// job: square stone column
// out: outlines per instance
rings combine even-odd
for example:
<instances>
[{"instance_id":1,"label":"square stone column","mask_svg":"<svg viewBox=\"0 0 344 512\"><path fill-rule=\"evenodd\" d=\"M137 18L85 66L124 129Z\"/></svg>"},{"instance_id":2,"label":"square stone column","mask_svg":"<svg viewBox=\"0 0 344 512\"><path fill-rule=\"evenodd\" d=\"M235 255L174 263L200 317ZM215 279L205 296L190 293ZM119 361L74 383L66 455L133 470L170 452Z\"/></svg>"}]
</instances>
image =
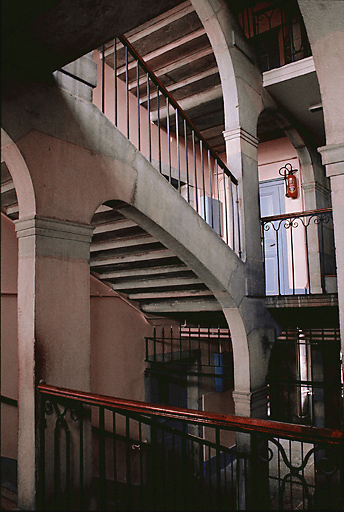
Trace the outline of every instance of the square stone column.
<instances>
[{"instance_id":1,"label":"square stone column","mask_svg":"<svg viewBox=\"0 0 344 512\"><path fill-rule=\"evenodd\" d=\"M264 275L261 236L259 195L258 160L258 139L240 127L235 129L224 131L223 135L226 142L226 149L228 165L234 176L238 179L239 185L239 206L241 235L242 233L243 258L247 265L248 269L247 286L247 295L256 296L263 296L265 292L264 287Z\"/></svg>"},{"instance_id":2,"label":"square stone column","mask_svg":"<svg viewBox=\"0 0 344 512\"><path fill-rule=\"evenodd\" d=\"M19 249L18 262L18 399L18 507L25 510L33 510L36 506L38 478L39 443L39 430L38 426L39 410L36 386L41 379L48 384L86 391L90 391L90 286L89 253L92 230L90 226L59 221L54 219L33 217L15 221Z\"/></svg>"},{"instance_id":3,"label":"square stone column","mask_svg":"<svg viewBox=\"0 0 344 512\"><path fill-rule=\"evenodd\" d=\"M326 168L326 175L330 178L331 188L332 209L333 217L336 258L337 276L337 281L339 312L342 351L344 352L344 143L329 145L318 148L322 156L322 161Z\"/></svg>"}]
</instances>

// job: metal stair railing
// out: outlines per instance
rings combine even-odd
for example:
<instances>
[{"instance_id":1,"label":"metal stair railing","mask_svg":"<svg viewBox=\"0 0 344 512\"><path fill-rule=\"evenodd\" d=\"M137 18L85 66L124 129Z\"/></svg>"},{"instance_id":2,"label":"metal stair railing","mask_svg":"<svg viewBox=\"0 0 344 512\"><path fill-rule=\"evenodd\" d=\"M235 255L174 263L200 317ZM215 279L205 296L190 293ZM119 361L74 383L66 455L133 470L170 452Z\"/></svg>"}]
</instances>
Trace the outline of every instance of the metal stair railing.
<instances>
[{"instance_id":1,"label":"metal stair railing","mask_svg":"<svg viewBox=\"0 0 344 512\"><path fill-rule=\"evenodd\" d=\"M137 148L186 200L240 257L242 253L241 242L238 181L201 134L149 66L141 57L124 35L111 42L111 47L103 45L100 54L101 68L100 81L94 94L94 101L102 111L114 124ZM105 62L111 54L111 67Z\"/></svg>"},{"instance_id":2,"label":"metal stair railing","mask_svg":"<svg viewBox=\"0 0 344 512\"><path fill-rule=\"evenodd\" d=\"M49 508L82 510L89 505L85 462L89 457L88 453L92 448L94 464L93 471L94 493L92 497L92 509L111 510L188 510L285 509L343 509L343 432L334 430L198 411L116 398L51 386L42 383L37 386L40 399L40 430L39 509ZM93 427L92 447L89 434L91 419Z\"/></svg>"}]
</instances>

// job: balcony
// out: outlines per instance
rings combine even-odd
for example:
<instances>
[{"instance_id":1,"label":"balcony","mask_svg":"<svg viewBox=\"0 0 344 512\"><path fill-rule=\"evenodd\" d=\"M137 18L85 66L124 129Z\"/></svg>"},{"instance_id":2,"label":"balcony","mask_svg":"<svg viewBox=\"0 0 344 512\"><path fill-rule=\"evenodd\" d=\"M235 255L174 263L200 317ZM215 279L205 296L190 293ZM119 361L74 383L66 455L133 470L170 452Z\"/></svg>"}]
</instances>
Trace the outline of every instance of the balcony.
<instances>
[{"instance_id":1,"label":"balcony","mask_svg":"<svg viewBox=\"0 0 344 512\"><path fill-rule=\"evenodd\" d=\"M264 257L265 273L266 305L284 328L304 326L310 328L339 326L336 267L332 212L330 207L317 210L291 213L261 218L262 234L262 248ZM293 313L286 318L285 310L293 307Z\"/></svg>"},{"instance_id":2,"label":"balcony","mask_svg":"<svg viewBox=\"0 0 344 512\"><path fill-rule=\"evenodd\" d=\"M253 0L246 0L242 9L242 2L238 3L237 20L241 26L246 37L255 49L257 60L262 72L277 68L296 61L311 56L311 50L302 18L296 1L276 0L265 2Z\"/></svg>"}]
</instances>

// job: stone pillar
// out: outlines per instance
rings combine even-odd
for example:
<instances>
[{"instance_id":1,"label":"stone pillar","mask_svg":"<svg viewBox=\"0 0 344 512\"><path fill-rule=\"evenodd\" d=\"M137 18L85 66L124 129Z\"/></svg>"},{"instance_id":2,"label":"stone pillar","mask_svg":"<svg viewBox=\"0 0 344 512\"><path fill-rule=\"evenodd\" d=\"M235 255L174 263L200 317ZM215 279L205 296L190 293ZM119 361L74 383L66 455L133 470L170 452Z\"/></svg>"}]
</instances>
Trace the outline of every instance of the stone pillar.
<instances>
[{"instance_id":1,"label":"stone pillar","mask_svg":"<svg viewBox=\"0 0 344 512\"><path fill-rule=\"evenodd\" d=\"M264 287L264 274L262 253L261 236L259 194L258 159L257 146L258 148L258 139L246 131L242 128L227 130L223 132L226 143L226 150L228 163L229 167L239 182L239 205L243 252L243 258L247 265L246 295L251 296L263 296L265 292Z\"/></svg>"},{"instance_id":2,"label":"stone pillar","mask_svg":"<svg viewBox=\"0 0 344 512\"><path fill-rule=\"evenodd\" d=\"M260 418L266 419L267 395L268 389L265 385L263 388L250 392L237 391L233 391L233 398L235 405L235 411L236 415L249 417Z\"/></svg>"},{"instance_id":3,"label":"stone pillar","mask_svg":"<svg viewBox=\"0 0 344 512\"><path fill-rule=\"evenodd\" d=\"M336 254L337 281L341 341L342 350L344 353L344 198L344 144L340 143L317 148L321 154L323 163L326 167L326 174L330 179L334 229L335 246Z\"/></svg>"},{"instance_id":4,"label":"stone pillar","mask_svg":"<svg viewBox=\"0 0 344 512\"><path fill-rule=\"evenodd\" d=\"M19 411L18 426L18 505L20 509L31 510L36 508L39 446L38 409L36 386L42 378L47 384L86 391L90 391L90 293L89 252L92 230L89 226L45 218L32 217L21 219L15 222L19 248L18 263L18 367L19 371L18 394Z\"/></svg>"}]
</instances>

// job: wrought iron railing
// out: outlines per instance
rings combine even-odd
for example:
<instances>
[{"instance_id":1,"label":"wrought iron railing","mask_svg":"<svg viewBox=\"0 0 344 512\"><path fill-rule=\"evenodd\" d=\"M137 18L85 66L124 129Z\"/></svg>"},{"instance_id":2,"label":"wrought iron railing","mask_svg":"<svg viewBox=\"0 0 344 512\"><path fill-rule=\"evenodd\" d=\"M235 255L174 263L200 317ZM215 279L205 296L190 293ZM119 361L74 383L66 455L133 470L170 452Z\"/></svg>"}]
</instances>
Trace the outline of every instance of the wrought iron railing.
<instances>
[{"instance_id":1,"label":"wrought iron railing","mask_svg":"<svg viewBox=\"0 0 344 512\"><path fill-rule=\"evenodd\" d=\"M261 70L265 71L282 66L311 55L311 50L304 23L296 0L272 0L267 2L263 2L259 0L246 0L239 3L240 7L244 2L244 8L240 8L240 12L237 12L237 18L247 39L253 44Z\"/></svg>"},{"instance_id":2,"label":"wrought iron railing","mask_svg":"<svg viewBox=\"0 0 344 512\"><path fill-rule=\"evenodd\" d=\"M331 207L323 209L265 217L261 218L263 251L265 264L266 295L314 294L336 292L336 269L334 245L332 211Z\"/></svg>"},{"instance_id":3,"label":"wrought iron railing","mask_svg":"<svg viewBox=\"0 0 344 512\"><path fill-rule=\"evenodd\" d=\"M237 416L230 416L107 397L40 384L38 388L41 403L39 491L39 505L41 509L84 509L92 503L92 509L113 510L210 510L260 508L297 508L341 509L343 505L343 435L341 431L294 425ZM89 433L91 429L91 414L94 431L92 444L94 467L87 463L91 449Z\"/></svg>"},{"instance_id":4,"label":"wrought iron railing","mask_svg":"<svg viewBox=\"0 0 344 512\"><path fill-rule=\"evenodd\" d=\"M343 408L343 367L341 357L340 328L297 329L285 330L278 338L274 344L270 358L269 377L270 419L292 423L297 423L332 428L342 429L344 425Z\"/></svg>"},{"instance_id":5,"label":"wrought iron railing","mask_svg":"<svg viewBox=\"0 0 344 512\"><path fill-rule=\"evenodd\" d=\"M110 118L119 129L186 200L240 257L242 250L241 245L238 182L231 172L197 129L166 88L125 37L121 36L102 48L99 55L101 70L99 83L94 92L94 101L105 115Z\"/></svg>"}]
</instances>

